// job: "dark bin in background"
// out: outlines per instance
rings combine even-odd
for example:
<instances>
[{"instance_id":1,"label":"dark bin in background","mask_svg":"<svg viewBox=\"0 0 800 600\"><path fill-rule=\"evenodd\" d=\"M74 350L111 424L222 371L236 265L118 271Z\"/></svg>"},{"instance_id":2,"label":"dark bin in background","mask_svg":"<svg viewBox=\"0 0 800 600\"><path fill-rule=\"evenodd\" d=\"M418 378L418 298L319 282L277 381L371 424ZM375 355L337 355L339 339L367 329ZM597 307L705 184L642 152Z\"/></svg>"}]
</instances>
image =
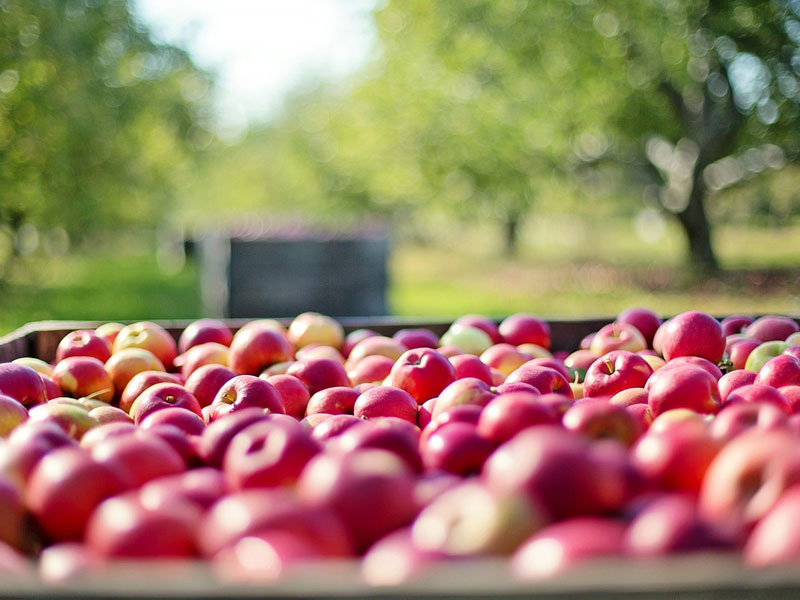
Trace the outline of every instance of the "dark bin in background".
<instances>
[{"instance_id":1,"label":"dark bin in background","mask_svg":"<svg viewBox=\"0 0 800 600\"><path fill-rule=\"evenodd\" d=\"M198 242L204 309L206 314L232 318L269 317L290 317L305 311L316 311L332 316L373 316L386 314L387 263L389 250L389 241L385 230L329 235L272 235L250 238L218 234L203 236Z\"/></svg>"}]
</instances>

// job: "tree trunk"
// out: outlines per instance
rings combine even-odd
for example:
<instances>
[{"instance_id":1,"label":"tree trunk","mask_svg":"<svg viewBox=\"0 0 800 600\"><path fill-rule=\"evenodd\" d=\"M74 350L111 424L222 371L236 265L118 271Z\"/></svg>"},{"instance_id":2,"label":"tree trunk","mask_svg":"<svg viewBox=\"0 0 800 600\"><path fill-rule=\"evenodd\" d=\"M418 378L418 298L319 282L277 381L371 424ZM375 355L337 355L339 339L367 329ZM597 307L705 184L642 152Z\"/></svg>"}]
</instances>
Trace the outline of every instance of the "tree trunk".
<instances>
[{"instance_id":1,"label":"tree trunk","mask_svg":"<svg viewBox=\"0 0 800 600\"><path fill-rule=\"evenodd\" d=\"M688 244L688 262L691 269L696 272L714 273L720 269L712 244L711 229L705 209L705 199L706 191L702 176L702 167L698 164L693 179L693 184L688 203L686 209L676 215L684 230Z\"/></svg>"},{"instance_id":2,"label":"tree trunk","mask_svg":"<svg viewBox=\"0 0 800 600\"><path fill-rule=\"evenodd\" d=\"M504 228L504 255L507 257L514 257L518 255L519 235L519 229L521 218L519 214L515 212L507 215L503 224Z\"/></svg>"}]
</instances>

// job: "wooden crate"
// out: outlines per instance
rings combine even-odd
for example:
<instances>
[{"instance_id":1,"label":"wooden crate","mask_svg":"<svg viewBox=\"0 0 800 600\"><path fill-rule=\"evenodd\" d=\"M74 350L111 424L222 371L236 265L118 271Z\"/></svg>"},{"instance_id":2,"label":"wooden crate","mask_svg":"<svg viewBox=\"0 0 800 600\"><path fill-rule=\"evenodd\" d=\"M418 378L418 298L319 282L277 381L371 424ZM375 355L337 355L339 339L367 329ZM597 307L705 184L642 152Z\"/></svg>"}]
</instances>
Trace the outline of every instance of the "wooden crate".
<instances>
[{"instance_id":1,"label":"wooden crate","mask_svg":"<svg viewBox=\"0 0 800 600\"><path fill-rule=\"evenodd\" d=\"M480 559L438 565L416 581L399 586L377 588L366 585L361 579L357 561L306 565L277 583L249 586L231 586L212 577L208 565L199 562L117 564L100 573L65 586L54 588L43 585L36 577L10 579L0 572L0 598L51 598L83 600L87 598L165 598L191 600L217 598L278 598L331 599L396 598L435 599L478 598L516 599L527 598L580 599L625 598L670 599L674 598L735 600L757 598L776 600L800 598L800 569L788 568L751 571L744 568L737 554L690 554L655 560L607 559L590 562L555 578L537 582L518 582L511 578L506 560ZM45 321L28 324L0 339L0 363L26 355L52 362L59 340L71 330L98 327L98 322L68 321ZM549 320L554 349L572 351L583 337L613 320L607 317L578 320L561 319ZM387 336L405 327L426 327L441 335L449 326L450 322L377 317L338 319L348 332L365 326ZM161 321L176 339L190 321ZM244 324L246 320L227 320L234 331Z\"/></svg>"},{"instance_id":2,"label":"wooden crate","mask_svg":"<svg viewBox=\"0 0 800 600\"><path fill-rule=\"evenodd\" d=\"M78 329L92 329L98 326L101 322L71 321L42 321L30 323L5 336L0 338L0 362L9 361L22 356L33 356L49 362L54 360L57 346L61 339L69 332ZM431 321L413 318L381 317L357 318L343 317L338 319L347 332L360 328L369 328L381 334L390 336L400 329L412 327L427 327L439 336L450 327L450 322L441 320ZM586 335L613 321L612 317L578 320L558 319L549 321L554 350L571 351L577 349L581 339ZM191 320L180 321L159 321L176 339ZM235 330L242 326L248 320L227 320L226 323ZM289 320L281 319L287 326Z\"/></svg>"}]
</instances>

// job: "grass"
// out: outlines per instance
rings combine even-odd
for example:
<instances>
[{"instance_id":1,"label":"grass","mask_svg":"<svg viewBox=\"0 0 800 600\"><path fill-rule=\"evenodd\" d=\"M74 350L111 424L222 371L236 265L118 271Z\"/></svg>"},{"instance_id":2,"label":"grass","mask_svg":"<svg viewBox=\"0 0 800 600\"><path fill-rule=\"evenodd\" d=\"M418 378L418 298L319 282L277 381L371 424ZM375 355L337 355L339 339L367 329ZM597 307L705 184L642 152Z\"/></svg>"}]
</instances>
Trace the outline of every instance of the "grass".
<instances>
[{"instance_id":1,"label":"grass","mask_svg":"<svg viewBox=\"0 0 800 600\"><path fill-rule=\"evenodd\" d=\"M671 227L643 242L630 224L624 222L596 225L582 219L552 217L532 223L524 232L524 243L517 259L500 259L497 239L488 227L454 228L434 246L397 245L393 251L390 264L389 304L392 312L399 315L449 318L472 312L498 316L525 310L549 317L611 315L630 305L644 305L666 314L695 308L715 313L758 312L800 313L800 223L775 230L726 227L718 230L715 244L727 274L711 280L691 281L682 266L683 246L679 231ZM193 318L203 315L196 264L190 261L175 274L166 273L153 253L125 247L82 252L58 258L28 257L15 264L0 289L0 332L7 332L29 321L50 319L123 320Z\"/></svg>"}]
</instances>

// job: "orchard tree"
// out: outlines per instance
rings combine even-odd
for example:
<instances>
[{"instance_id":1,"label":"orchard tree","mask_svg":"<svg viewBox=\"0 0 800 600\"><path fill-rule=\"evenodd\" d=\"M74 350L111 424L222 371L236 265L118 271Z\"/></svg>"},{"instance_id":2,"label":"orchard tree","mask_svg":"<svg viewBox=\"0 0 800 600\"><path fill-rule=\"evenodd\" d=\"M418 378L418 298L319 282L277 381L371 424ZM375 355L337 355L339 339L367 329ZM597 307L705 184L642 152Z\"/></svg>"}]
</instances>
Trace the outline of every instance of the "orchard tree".
<instances>
[{"instance_id":1,"label":"orchard tree","mask_svg":"<svg viewBox=\"0 0 800 600\"><path fill-rule=\"evenodd\" d=\"M624 185L641 184L685 230L691 266L705 271L719 268L706 207L711 194L745 176L778 167L796 156L800 141L797 124L800 63L800 3L783 0L649 0L497 1L489 0L392 0L376 13L382 55L354 90L347 112L351 136L338 136L339 158L362 153L361 182L374 195L388 192L376 184L392 170L417 202L446 202L470 214L486 214L504 223L509 250L515 247L518 224L530 209L543 182L554 175L573 179L578 169L597 168L608 160L632 170ZM340 172L352 173L358 161L349 156Z\"/></svg>"},{"instance_id":2,"label":"orchard tree","mask_svg":"<svg viewBox=\"0 0 800 600\"><path fill-rule=\"evenodd\" d=\"M154 42L145 28L135 21L125 0L83 2L0 0L0 223L13 232L25 223L41 228L58 227L77 239L100 230L138 225L151 227L168 214L175 190L192 178L197 149L207 143L210 135L204 126L208 118L211 78L194 66L184 50Z\"/></svg>"}]
</instances>

